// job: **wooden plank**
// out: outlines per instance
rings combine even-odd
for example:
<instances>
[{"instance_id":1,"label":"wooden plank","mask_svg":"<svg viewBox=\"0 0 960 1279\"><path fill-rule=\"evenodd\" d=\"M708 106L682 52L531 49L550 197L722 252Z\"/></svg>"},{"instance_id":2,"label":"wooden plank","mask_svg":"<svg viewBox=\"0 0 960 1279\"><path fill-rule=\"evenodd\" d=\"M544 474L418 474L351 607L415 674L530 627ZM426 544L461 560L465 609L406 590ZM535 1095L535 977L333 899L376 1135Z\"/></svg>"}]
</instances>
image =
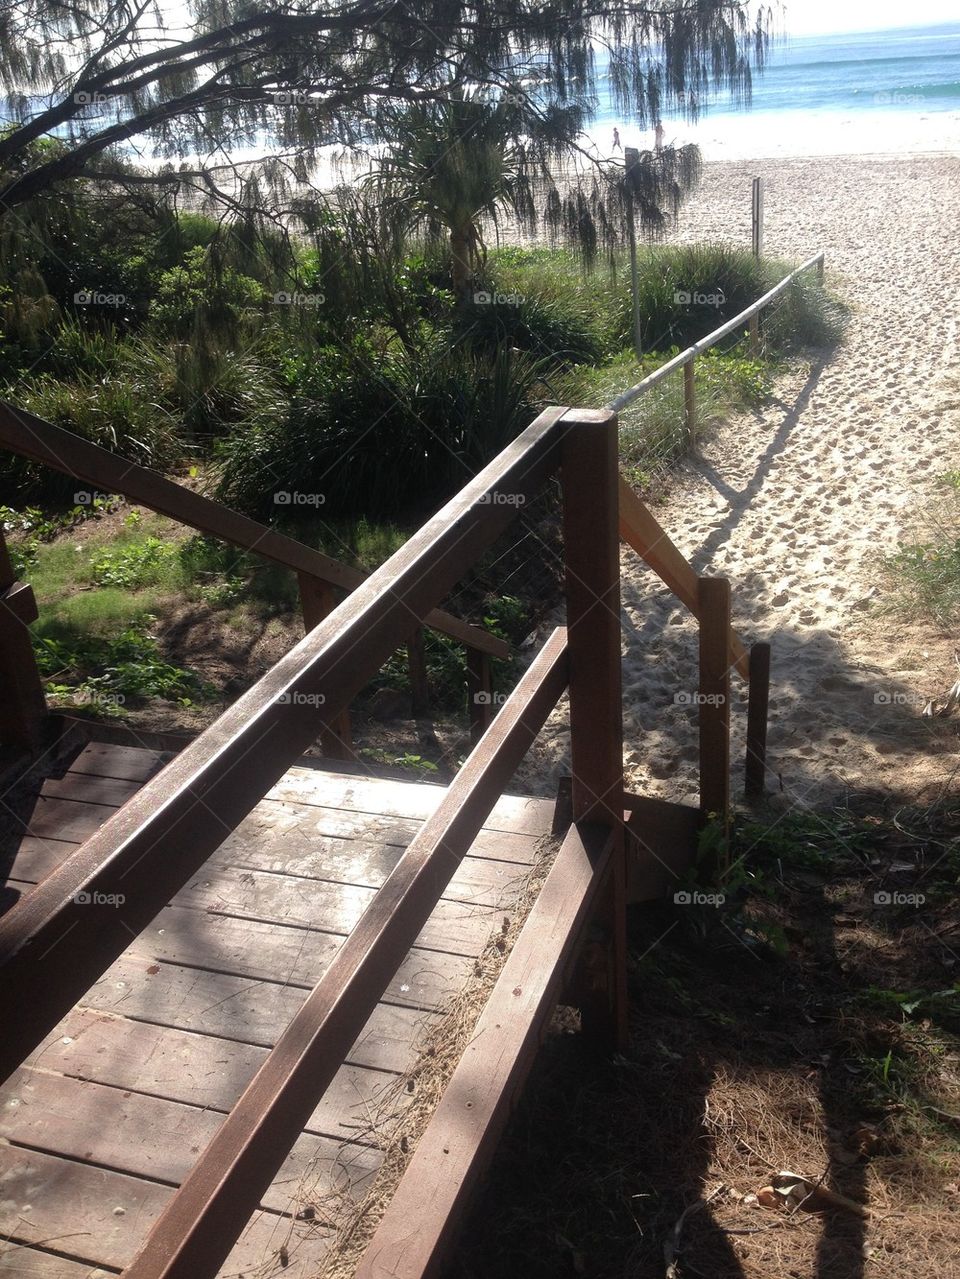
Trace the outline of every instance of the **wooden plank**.
<instances>
[{"instance_id":1,"label":"wooden plank","mask_svg":"<svg viewBox=\"0 0 960 1279\"><path fill-rule=\"evenodd\" d=\"M203 1279L216 1273L239 1217L253 1208L353 1040L358 1023L370 1014L378 997L435 906L452 871L474 839L503 784L511 776L567 684L566 633L557 630L528 669L484 739L463 766L433 817L427 822L331 964L155 1226L130 1269L127 1279L164 1275L166 1279Z\"/></svg>"},{"instance_id":2,"label":"wooden plank","mask_svg":"<svg viewBox=\"0 0 960 1279\"><path fill-rule=\"evenodd\" d=\"M170 1187L115 1172L65 1160L44 1153L0 1145L0 1197L11 1206L10 1221L5 1223L8 1237L20 1243L48 1242L47 1247L58 1247L89 1264L121 1269L129 1263L143 1234L158 1217L174 1193ZM225 1274L283 1275L285 1279L311 1279L327 1248L325 1238L318 1228L267 1212L255 1216L227 1260ZM280 1266L278 1249L289 1231L288 1266ZM263 1271L256 1269L266 1261L269 1267Z\"/></svg>"},{"instance_id":3,"label":"wooden plank","mask_svg":"<svg viewBox=\"0 0 960 1279\"><path fill-rule=\"evenodd\" d=\"M571 827L456 1068L356 1272L356 1279L408 1279L440 1275L468 1198L486 1168L531 1065L545 1025L555 1005L563 979L617 854L617 838L607 827L582 825Z\"/></svg>"},{"instance_id":4,"label":"wooden plank","mask_svg":"<svg viewBox=\"0 0 960 1279\"><path fill-rule=\"evenodd\" d=\"M268 1054L268 1048L130 1020L108 1013L80 1008L74 1010L36 1052L28 1064L82 1080L90 1080L120 1089L200 1106L223 1113L230 1110ZM340 1066L330 1087L304 1124L303 1131L359 1142L373 1140L370 1130L374 1115L385 1105L384 1094L393 1087L396 1075L352 1060Z\"/></svg>"},{"instance_id":5,"label":"wooden plank","mask_svg":"<svg viewBox=\"0 0 960 1279\"><path fill-rule=\"evenodd\" d=\"M626 899L628 903L649 901L672 895L684 875L695 863L698 840L703 823L703 813L699 808L646 796L625 794L624 802L627 825L627 868Z\"/></svg>"},{"instance_id":6,"label":"wooden plank","mask_svg":"<svg viewBox=\"0 0 960 1279\"><path fill-rule=\"evenodd\" d=\"M307 633L333 612L337 604L335 592L330 584L308 574L301 572L297 575L304 626ZM349 708L344 708L332 723L321 727L320 738L323 754L332 759L350 759L354 756L351 747L352 735Z\"/></svg>"},{"instance_id":7,"label":"wooden plank","mask_svg":"<svg viewBox=\"0 0 960 1279\"><path fill-rule=\"evenodd\" d=\"M419 824L396 819L377 818L281 802L263 801L211 857L207 863L259 868L279 873L308 874L318 878L321 867L329 869L326 877L336 882L357 882L357 866L363 867L361 881L376 888L419 829ZM528 866L535 862L538 837L512 832L483 830L478 837L463 868L463 882L493 883L502 879L496 868L473 867L474 859ZM23 835L11 865L11 876L36 884L63 863L80 842L55 839L48 836ZM41 829L79 832L85 828L85 815L63 806L73 802L46 796ZM98 821L106 820L98 811Z\"/></svg>"},{"instance_id":8,"label":"wooden plank","mask_svg":"<svg viewBox=\"0 0 960 1279\"><path fill-rule=\"evenodd\" d=\"M699 617L699 599L697 574L626 480L621 476L619 483L620 536L653 570L694 616ZM731 628L729 638L729 661L745 679L749 676L748 651L737 633Z\"/></svg>"},{"instance_id":9,"label":"wooden plank","mask_svg":"<svg viewBox=\"0 0 960 1279\"><path fill-rule=\"evenodd\" d=\"M620 581L617 529L618 443L616 415L611 413L588 413L579 410L564 419L571 426L564 439L562 457L567 616L570 669L570 720L572 767L572 805L574 821L598 821L609 826L622 824L623 802Z\"/></svg>"},{"instance_id":10,"label":"wooden plank","mask_svg":"<svg viewBox=\"0 0 960 1279\"><path fill-rule=\"evenodd\" d=\"M239 870L270 873L300 880L379 888L402 855L403 850L358 844L352 848L339 842L332 846L328 861L321 851L312 849L290 858L291 864L285 865L282 859L252 847L231 852L228 865ZM507 903L526 877L528 867L507 862L467 856L451 880L443 900L498 908ZM208 868L225 864L228 858L219 856L208 863ZM290 843L295 847L297 841L291 837Z\"/></svg>"},{"instance_id":11,"label":"wooden plank","mask_svg":"<svg viewBox=\"0 0 960 1279\"><path fill-rule=\"evenodd\" d=\"M87 1264L73 1261L50 1252L0 1240L0 1279L104 1279L118 1272L101 1268L92 1268Z\"/></svg>"},{"instance_id":12,"label":"wooden plank","mask_svg":"<svg viewBox=\"0 0 960 1279\"><path fill-rule=\"evenodd\" d=\"M309 992L282 985L160 963L145 964L143 957L124 956L89 990L83 1006L141 1021L269 1048L279 1040L287 1027L301 1009ZM373 1068L403 1073L416 1061L418 1039L433 1014L421 1010L378 1003L347 1055L348 1059Z\"/></svg>"},{"instance_id":13,"label":"wooden plank","mask_svg":"<svg viewBox=\"0 0 960 1279\"><path fill-rule=\"evenodd\" d=\"M212 866L205 869L177 898L177 904L216 914L238 918L283 923L343 935L351 933L381 890L266 874L262 872ZM441 899L414 942L415 946L461 955L476 955L482 950L504 911L499 907Z\"/></svg>"},{"instance_id":14,"label":"wooden plank","mask_svg":"<svg viewBox=\"0 0 960 1279\"><path fill-rule=\"evenodd\" d=\"M545 412L364 583L117 812L114 818L0 920L0 1022L10 1029L0 1044L0 1074L8 1073L80 997L86 988L125 948L131 934L137 935L314 740L321 722L331 722L390 654L398 631L406 633L411 618L421 620L515 517L517 508L490 500L498 491L534 496L555 466L562 410ZM89 909L90 900L122 897L123 909ZM29 985L38 994L25 1005L21 992Z\"/></svg>"},{"instance_id":15,"label":"wooden plank","mask_svg":"<svg viewBox=\"0 0 960 1279\"><path fill-rule=\"evenodd\" d=\"M7 877L24 882L32 887L55 869L74 851L80 846L78 842L62 841L54 839L29 836L21 837L10 862Z\"/></svg>"},{"instance_id":16,"label":"wooden plank","mask_svg":"<svg viewBox=\"0 0 960 1279\"><path fill-rule=\"evenodd\" d=\"M407 666L411 689L411 709L415 719L430 716L431 702L426 656L424 630L418 627L407 639ZM472 650L468 647L467 652L469 661L469 654Z\"/></svg>"},{"instance_id":17,"label":"wooden plank","mask_svg":"<svg viewBox=\"0 0 960 1279\"><path fill-rule=\"evenodd\" d=\"M39 792L46 798L68 800L78 803L91 803L112 808L118 808L135 794L142 787L143 781L113 778L81 773L72 770L59 778L53 777L45 779Z\"/></svg>"},{"instance_id":18,"label":"wooden plank","mask_svg":"<svg viewBox=\"0 0 960 1279\"><path fill-rule=\"evenodd\" d=\"M39 614L35 597L31 586L25 583L16 581L0 592L0 604L9 614L23 625L27 626L38 619Z\"/></svg>"},{"instance_id":19,"label":"wooden plank","mask_svg":"<svg viewBox=\"0 0 960 1279\"><path fill-rule=\"evenodd\" d=\"M290 768L266 793L266 798L313 804L331 809L388 817L403 818L421 822L433 815L446 793L443 784L393 780L335 773L295 766ZM483 829L507 832L541 834L551 828L553 801L535 797L505 795L500 796L485 820Z\"/></svg>"},{"instance_id":20,"label":"wooden plank","mask_svg":"<svg viewBox=\"0 0 960 1279\"><path fill-rule=\"evenodd\" d=\"M250 978L275 978L280 973L294 985L313 986L347 934L331 928L321 932L312 918L307 925L288 925L249 917L213 914L174 903L164 909L138 940L134 949L152 961L180 962L189 967L200 967ZM469 925L464 943L465 928L459 920L454 925L454 935L441 925L425 938L434 946L413 948L386 989L385 996L392 1002L423 1008L440 1007L461 982L489 935L489 927L498 925L502 912L492 914L493 925ZM34 885L9 879L19 892L29 892ZM467 953L450 952L437 948L447 942ZM449 913L455 920L461 912L458 907Z\"/></svg>"},{"instance_id":21,"label":"wooden plank","mask_svg":"<svg viewBox=\"0 0 960 1279\"><path fill-rule=\"evenodd\" d=\"M172 906L164 910L135 944L134 952L143 956L147 963L175 963L250 979L280 980L289 985L309 989L320 979L343 940L343 936L255 921L215 916L204 917L199 928L197 912ZM386 1001L419 1009L436 1009L444 1006L454 992L460 989L473 967L473 958L417 947L409 952L383 994Z\"/></svg>"},{"instance_id":22,"label":"wooden plank","mask_svg":"<svg viewBox=\"0 0 960 1279\"><path fill-rule=\"evenodd\" d=\"M131 747L100 742L92 742L87 744L70 766L70 772L80 774L131 781L144 782L157 773L171 759L171 754L142 747Z\"/></svg>"},{"instance_id":23,"label":"wooden plank","mask_svg":"<svg viewBox=\"0 0 960 1279\"><path fill-rule=\"evenodd\" d=\"M243 823L208 862L206 867L222 866L372 888L380 887L416 834L401 843L386 844L358 839L330 839L313 833L314 810L291 811L289 805L282 814L264 805L256 810L257 823ZM536 841L529 837L513 840L505 847L496 833L485 838L479 837L451 880L444 898L495 906L521 881L536 857ZM483 846L502 853L510 851L522 853L522 861L480 855Z\"/></svg>"},{"instance_id":24,"label":"wooden plank","mask_svg":"<svg viewBox=\"0 0 960 1279\"><path fill-rule=\"evenodd\" d=\"M618 486L620 536L657 574L677 597L696 615L698 605L696 573L625 478L621 477Z\"/></svg>"},{"instance_id":25,"label":"wooden plank","mask_svg":"<svg viewBox=\"0 0 960 1279\"><path fill-rule=\"evenodd\" d=\"M704 813L716 814L725 825L728 820L730 808L730 673L727 644L730 612L730 587L727 579L704 577L699 579L700 616L699 737L700 763L700 805Z\"/></svg>"},{"instance_id":26,"label":"wooden plank","mask_svg":"<svg viewBox=\"0 0 960 1279\"><path fill-rule=\"evenodd\" d=\"M133 1093L23 1067L0 1087L0 1136L16 1145L174 1186L182 1183L199 1151L208 1143L223 1120L223 1115L204 1108ZM322 1220L329 1220L331 1210L359 1197L368 1187L381 1162L381 1154L372 1147L313 1135L300 1136L275 1179L265 1193L261 1205L280 1213L295 1213L305 1197L318 1206Z\"/></svg>"},{"instance_id":27,"label":"wooden plank","mask_svg":"<svg viewBox=\"0 0 960 1279\"><path fill-rule=\"evenodd\" d=\"M32 810L24 821L11 816L9 820L10 829L35 838L49 838L79 844L89 839L118 812L117 806L63 800L58 797L40 794L35 799Z\"/></svg>"},{"instance_id":28,"label":"wooden plank","mask_svg":"<svg viewBox=\"0 0 960 1279\"><path fill-rule=\"evenodd\" d=\"M95 487L120 494L163 515L291 569L301 571L351 592L367 581L365 574L203 495L91 443L6 402L0 401L0 445ZM438 609L432 609L427 620L432 627L461 641L501 657L509 657L509 646L496 637Z\"/></svg>"}]
</instances>

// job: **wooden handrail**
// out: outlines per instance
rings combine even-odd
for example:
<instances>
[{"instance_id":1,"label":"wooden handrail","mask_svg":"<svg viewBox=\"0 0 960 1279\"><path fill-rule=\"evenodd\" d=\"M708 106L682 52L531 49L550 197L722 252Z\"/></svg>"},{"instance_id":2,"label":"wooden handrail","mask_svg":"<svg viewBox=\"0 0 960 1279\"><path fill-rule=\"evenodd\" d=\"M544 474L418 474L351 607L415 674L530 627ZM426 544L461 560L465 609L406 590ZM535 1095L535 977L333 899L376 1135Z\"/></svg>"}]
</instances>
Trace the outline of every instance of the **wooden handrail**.
<instances>
[{"instance_id":1,"label":"wooden handrail","mask_svg":"<svg viewBox=\"0 0 960 1279\"><path fill-rule=\"evenodd\" d=\"M555 630L451 785L433 815L427 819L326 970L154 1226L140 1252L125 1271L125 1279L196 1279L217 1273L231 1249L238 1228L257 1207L263 1195L416 938L509 779L568 684L566 632Z\"/></svg>"},{"instance_id":2,"label":"wooden handrail","mask_svg":"<svg viewBox=\"0 0 960 1279\"><path fill-rule=\"evenodd\" d=\"M620 536L653 570L695 617L700 618L700 599L697 573L674 544L626 479L621 476L619 483L619 504ZM747 649L735 631L731 627L729 637L729 663L745 678L749 678L750 669Z\"/></svg>"},{"instance_id":3,"label":"wooden handrail","mask_svg":"<svg viewBox=\"0 0 960 1279\"><path fill-rule=\"evenodd\" d=\"M625 390L612 401L608 407L619 412L671 373L689 363L739 326L748 322L783 292L798 275L816 265L822 270L825 254L821 251L804 262L759 299L737 315L703 338L675 356L632 387Z\"/></svg>"},{"instance_id":4,"label":"wooden handrail","mask_svg":"<svg viewBox=\"0 0 960 1279\"><path fill-rule=\"evenodd\" d=\"M259 555L299 574L306 574L345 592L354 591L369 575L162 476L10 404L0 400L0 446L104 492L114 492L202 532ZM431 627L479 651L500 658L510 657L510 647L502 639L436 608L426 620Z\"/></svg>"},{"instance_id":5,"label":"wooden handrail","mask_svg":"<svg viewBox=\"0 0 960 1279\"><path fill-rule=\"evenodd\" d=\"M65 861L0 920L0 1078L9 1074L138 934L314 740L320 725L331 723L395 649L397 634L412 631L510 523L521 504L534 496L559 463L565 408L547 410L393 555ZM25 1002L22 993L29 989L37 996ZM497 500L508 493L517 501Z\"/></svg>"}]
</instances>

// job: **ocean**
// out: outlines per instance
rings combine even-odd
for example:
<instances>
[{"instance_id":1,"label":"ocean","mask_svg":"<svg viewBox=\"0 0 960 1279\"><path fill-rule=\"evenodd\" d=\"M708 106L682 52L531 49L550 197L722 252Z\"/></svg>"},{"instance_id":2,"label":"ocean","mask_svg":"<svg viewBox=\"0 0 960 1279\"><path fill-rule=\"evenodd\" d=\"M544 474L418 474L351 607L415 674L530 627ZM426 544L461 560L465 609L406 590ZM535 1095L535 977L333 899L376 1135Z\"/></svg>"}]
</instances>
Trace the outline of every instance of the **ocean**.
<instances>
[{"instance_id":1,"label":"ocean","mask_svg":"<svg viewBox=\"0 0 960 1279\"><path fill-rule=\"evenodd\" d=\"M676 114L663 115L666 141L699 143L706 159L761 158L765 156L947 151L960 153L960 23L921 28L906 28L870 33L797 38L775 44L763 74L754 76L751 108L738 107L725 92L712 100L695 125ZM598 58L599 110L588 134L605 154L610 151L616 126L625 145L651 146L653 134L619 117L607 93L604 63Z\"/></svg>"}]
</instances>

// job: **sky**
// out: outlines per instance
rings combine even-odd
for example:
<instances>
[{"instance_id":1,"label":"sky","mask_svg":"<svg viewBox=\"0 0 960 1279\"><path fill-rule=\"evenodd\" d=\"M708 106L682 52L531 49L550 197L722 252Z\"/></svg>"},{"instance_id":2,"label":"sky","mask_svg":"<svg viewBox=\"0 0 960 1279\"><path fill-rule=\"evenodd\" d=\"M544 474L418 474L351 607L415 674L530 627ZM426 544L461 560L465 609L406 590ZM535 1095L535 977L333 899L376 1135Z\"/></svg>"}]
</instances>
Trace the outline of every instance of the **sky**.
<instances>
[{"instance_id":1,"label":"sky","mask_svg":"<svg viewBox=\"0 0 960 1279\"><path fill-rule=\"evenodd\" d=\"M935 25L939 23L956 22L960 19L960 6L956 0L919 0L909 5L902 0L787 0L783 6L783 15L779 24L792 36L879 30L893 27Z\"/></svg>"}]
</instances>

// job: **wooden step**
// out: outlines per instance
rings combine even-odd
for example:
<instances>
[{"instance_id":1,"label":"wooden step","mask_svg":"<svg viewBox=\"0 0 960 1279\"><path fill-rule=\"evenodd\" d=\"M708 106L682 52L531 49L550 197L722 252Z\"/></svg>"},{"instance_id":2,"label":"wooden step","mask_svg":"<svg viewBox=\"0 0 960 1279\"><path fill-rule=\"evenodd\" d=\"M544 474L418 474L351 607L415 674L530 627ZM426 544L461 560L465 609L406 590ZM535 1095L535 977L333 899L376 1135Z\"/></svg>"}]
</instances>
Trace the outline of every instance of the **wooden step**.
<instances>
[{"instance_id":1,"label":"wooden step","mask_svg":"<svg viewBox=\"0 0 960 1279\"><path fill-rule=\"evenodd\" d=\"M356 1279L413 1279L440 1275L471 1193L488 1164L527 1074L575 953L610 868L613 840L605 827L584 825L571 827L476 1026L471 1040L452 1076L356 1272Z\"/></svg>"}]
</instances>

